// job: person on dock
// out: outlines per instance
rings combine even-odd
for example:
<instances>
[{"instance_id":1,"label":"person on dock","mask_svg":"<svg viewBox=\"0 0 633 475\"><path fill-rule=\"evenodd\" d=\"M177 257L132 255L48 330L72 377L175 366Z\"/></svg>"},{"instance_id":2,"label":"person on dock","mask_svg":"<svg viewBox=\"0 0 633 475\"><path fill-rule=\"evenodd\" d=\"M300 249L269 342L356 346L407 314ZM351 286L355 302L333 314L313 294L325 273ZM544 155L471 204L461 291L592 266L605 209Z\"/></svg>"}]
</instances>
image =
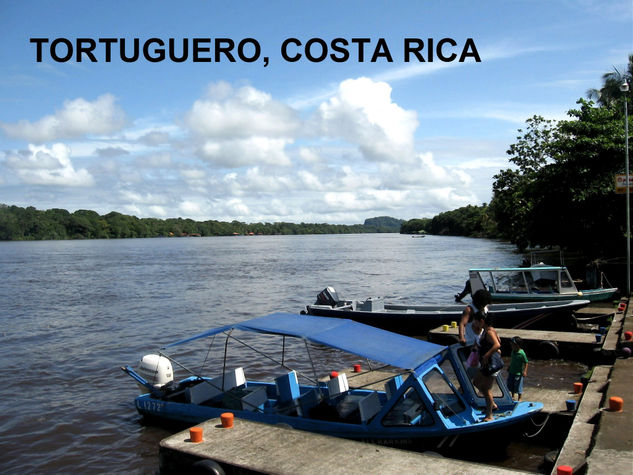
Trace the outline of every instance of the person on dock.
<instances>
[{"instance_id":1,"label":"person on dock","mask_svg":"<svg viewBox=\"0 0 633 475\"><path fill-rule=\"evenodd\" d=\"M493 420L493 412L498 408L495 403L492 389L496 376L503 366L503 362L500 351L501 345L500 340L495 329L490 325L489 316L483 312L477 312L473 318L473 330L477 331L481 328L483 331L479 339L479 347L480 367L473 381L474 386L483 394L486 401L486 407L485 416L483 422Z\"/></svg>"},{"instance_id":2,"label":"person on dock","mask_svg":"<svg viewBox=\"0 0 633 475\"><path fill-rule=\"evenodd\" d=\"M487 290L481 289L473 294L472 303L467 305L462 313L462 314L459 324L459 341L462 346L473 343L479 336L480 332L474 332L472 326L474 314L481 313L487 314L487 309L492 300L490 293Z\"/></svg>"},{"instance_id":3,"label":"person on dock","mask_svg":"<svg viewBox=\"0 0 633 475\"><path fill-rule=\"evenodd\" d=\"M512 395L513 400L517 394L517 401L521 401L523 388L523 383L524 379L527 375L528 359L526 354L522 347L523 346L521 338L517 336L510 338L512 349L510 365L508 371L507 386Z\"/></svg>"}]
</instances>

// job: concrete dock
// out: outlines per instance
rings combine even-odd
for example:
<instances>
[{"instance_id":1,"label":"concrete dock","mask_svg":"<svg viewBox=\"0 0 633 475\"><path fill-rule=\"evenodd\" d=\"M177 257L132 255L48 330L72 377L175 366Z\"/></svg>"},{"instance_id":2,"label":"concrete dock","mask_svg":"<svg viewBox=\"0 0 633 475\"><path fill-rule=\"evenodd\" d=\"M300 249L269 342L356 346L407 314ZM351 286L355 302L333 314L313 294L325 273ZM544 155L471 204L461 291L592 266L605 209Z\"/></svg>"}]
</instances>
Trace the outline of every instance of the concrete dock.
<instances>
[{"instance_id":1,"label":"concrete dock","mask_svg":"<svg viewBox=\"0 0 633 475\"><path fill-rule=\"evenodd\" d=\"M192 444L188 430L181 432L163 440L160 444L160 467L162 475L178 474L190 471L195 463L202 460L213 460L227 473L255 473L296 475L322 473L345 474L410 474L428 472L447 474L482 474L527 473L429 455L370 444L320 435L291 429L235 419L233 428L223 428L219 419L213 419L197 426L203 429L203 442Z\"/></svg>"},{"instance_id":2,"label":"concrete dock","mask_svg":"<svg viewBox=\"0 0 633 475\"><path fill-rule=\"evenodd\" d=\"M504 354L510 352L510 339L515 336L519 336L523 341L524 347L531 357L547 359L560 358L572 360L584 360L589 359L593 361L596 355L608 357L613 357L613 351L617 343L617 335L601 334L597 326L594 332L518 329L499 328L495 327L502 344L502 350ZM449 345L458 341L458 328L444 325L429 331L427 340L438 344ZM618 316L613 316L615 325Z\"/></svg>"},{"instance_id":3,"label":"concrete dock","mask_svg":"<svg viewBox=\"0 0 633 475\"><path fill-rule=\"evenodd\" d=\"M188 431L181 432L163 440L160 445L161 474L169 474L191 469L192 473L221 473L207 468L197 468L193 464L206 462L214 464L226 473L314 474L324 471L343 474L390 474L435 472L443 474L528 473L497 467L314 434L282 427L266 425L235 419L233 428L223 428L218 418L199 425L204 430L204 440L199 443L192 442ZM556 474L559 467L569 468L574 473L620 475L633 473L633 383L633 358L627 358L622 348L631 348L633 341L625 340L625 332L633 330L633 324L628 301L622 301L627 307L616 312L608 332L601 340L600 352L613 358L611 363L595 365L581 392L545 390L530 394L530 399L542 401L545 405L545 412L571 418L569 432L555 460L551 473ZM567 411L565 399L576 400L576 411ZM622 401L622 410L611 404L611 397ZM358 373L356 385L364 385L363 375Z\"/></svg>"}]
</instances>

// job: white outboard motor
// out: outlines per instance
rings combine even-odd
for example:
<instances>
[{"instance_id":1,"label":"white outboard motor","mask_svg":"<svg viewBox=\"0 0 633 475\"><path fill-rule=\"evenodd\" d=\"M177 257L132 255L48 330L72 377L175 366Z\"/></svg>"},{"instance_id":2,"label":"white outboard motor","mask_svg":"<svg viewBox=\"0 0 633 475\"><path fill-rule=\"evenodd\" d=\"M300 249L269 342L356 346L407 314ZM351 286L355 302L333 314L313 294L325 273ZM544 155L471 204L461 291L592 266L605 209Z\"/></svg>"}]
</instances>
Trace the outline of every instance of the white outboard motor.
<instances>
[{"instance_id":1,"label":"white outboard motor","mask_svg":"<svg viewBox=\"0 0 633 475\"><path fill-rule=\"evenodd\" d=\"M154 354L150 354L144 356L141 360L137 369L137 373L156 388L159 388L173 380L173 371L171 363L168 358ZM147 392L147 388L139 384L143 393Z\"/></svg>"}]
</instances>

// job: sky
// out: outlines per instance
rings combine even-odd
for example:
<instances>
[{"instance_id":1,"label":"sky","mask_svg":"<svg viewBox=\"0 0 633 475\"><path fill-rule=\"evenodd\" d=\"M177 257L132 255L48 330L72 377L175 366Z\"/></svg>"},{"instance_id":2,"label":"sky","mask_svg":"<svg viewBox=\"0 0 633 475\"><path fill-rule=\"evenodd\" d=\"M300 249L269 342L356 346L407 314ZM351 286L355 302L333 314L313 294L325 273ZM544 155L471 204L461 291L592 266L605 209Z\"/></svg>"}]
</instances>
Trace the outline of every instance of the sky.
<instances>
[{"instance_id":1,"label":"sky","mask_svg":"<svg viewBox=\"0 0 633 475\"><path fill-rule=\"evenodd\" d=\"M103 215L112 211L143 217L230 221L356 224L376 215L407 219L428 217L464 206L491 202L494 174L511 166L506 151L532 115L563 121L590 88L600 88L603 73L625 69L628 54L633 53L633 0L355 0L107 1L0 1L0 203L40 209L94 210Z\"/></svg>"}]
</instances>

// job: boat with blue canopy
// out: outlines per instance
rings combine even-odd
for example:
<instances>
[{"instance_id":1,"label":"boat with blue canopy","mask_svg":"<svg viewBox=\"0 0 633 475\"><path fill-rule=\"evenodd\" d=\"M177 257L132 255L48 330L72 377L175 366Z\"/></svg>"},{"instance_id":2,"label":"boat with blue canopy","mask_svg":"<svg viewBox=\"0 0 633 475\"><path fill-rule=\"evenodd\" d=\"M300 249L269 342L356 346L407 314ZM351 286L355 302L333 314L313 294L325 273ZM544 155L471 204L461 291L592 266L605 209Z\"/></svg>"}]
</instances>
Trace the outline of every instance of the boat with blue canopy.
<instances>
[{"instance_id":1,"label":"boat with blue canopy","mask_svg":"<svg viewBox=\"0 0 633 475\"><path fill-rule=\"evenodd\" d=\"M141 415L150 420L193 425L217 417L228 411L238 418L269 424L282 424L296 429L345 438L444 452L492 441L488 436L500 435L501 445L509 442L508 433L514 431L544 407L540 402L514 402L499 375L496 379L494 390L496 409L491 420L485 422L485 400L473 386L467 365L469 349L458 344L448 347L390 332L345 319L277 313L241 322L221 326L164 346L155 354L144 356L136 367L126 366L121 368L139 384L142 393L135 398L135 407ZM332 374L332 365L355 368ZM197 348L180 352L192 344ZM212 358L214 348L220 354ZM231 351L236 344L238 352Z\"/></svg>"}]
</instances>

